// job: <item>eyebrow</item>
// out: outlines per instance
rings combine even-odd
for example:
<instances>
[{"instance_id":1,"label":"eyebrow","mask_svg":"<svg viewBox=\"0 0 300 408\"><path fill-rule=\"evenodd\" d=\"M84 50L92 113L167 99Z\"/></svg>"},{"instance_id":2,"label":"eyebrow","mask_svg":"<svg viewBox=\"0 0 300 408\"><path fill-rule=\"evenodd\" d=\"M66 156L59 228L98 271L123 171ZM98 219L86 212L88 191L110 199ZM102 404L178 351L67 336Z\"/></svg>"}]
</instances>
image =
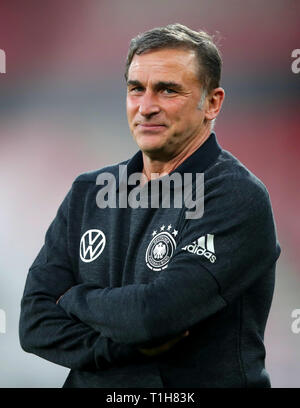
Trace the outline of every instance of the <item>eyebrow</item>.
<instances>
[{"instance_id":1,"label":"eyebrow","mask_svg":"<svg viewBox=\"0 0 300 408\"><path fill-rule=\"evenodd\" d=\"M179 91L183 90L183 86L178 83L171 81L160 81L156 83L155 83L153 88L157 91L161 90L162 89L171 88L176 90ZM144 87L140 81L136 80L128 80L127 82L127 86L136 86L144 88Z\"/></svg>"},{"instance_id":2,"label":"eyebrow","mask_svg":"<svg viewBox=\"0 0 300 408\"><path fill-rule=\"evenodd\" d=\"M143 87L141 83L139 81L135 80L128 80L127 82L127 86L131 86L129 85Z\"/></svg>"}]
</instances>

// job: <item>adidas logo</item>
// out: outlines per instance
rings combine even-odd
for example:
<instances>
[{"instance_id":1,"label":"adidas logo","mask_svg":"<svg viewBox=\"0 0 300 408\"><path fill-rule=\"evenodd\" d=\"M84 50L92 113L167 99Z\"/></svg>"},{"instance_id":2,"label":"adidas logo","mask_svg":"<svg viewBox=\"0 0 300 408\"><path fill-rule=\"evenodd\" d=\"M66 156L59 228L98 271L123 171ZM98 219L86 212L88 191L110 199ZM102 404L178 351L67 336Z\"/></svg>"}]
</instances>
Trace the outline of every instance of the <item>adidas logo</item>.
<instances>
[{"instance_id":1,"label":"adidas logo","mask_svg":"<svg viewBox=\"0 0 300 408\"><path fill-rule=\"evenodd\" d=\"M209 259L211 263L215 263L216 259L214 247L214 235L210 234L206 234L205 236L202 236L195 241L191 244L184 247L181 249L200 256L204 256L208 259Z\"/></svg>"}]
</instances>

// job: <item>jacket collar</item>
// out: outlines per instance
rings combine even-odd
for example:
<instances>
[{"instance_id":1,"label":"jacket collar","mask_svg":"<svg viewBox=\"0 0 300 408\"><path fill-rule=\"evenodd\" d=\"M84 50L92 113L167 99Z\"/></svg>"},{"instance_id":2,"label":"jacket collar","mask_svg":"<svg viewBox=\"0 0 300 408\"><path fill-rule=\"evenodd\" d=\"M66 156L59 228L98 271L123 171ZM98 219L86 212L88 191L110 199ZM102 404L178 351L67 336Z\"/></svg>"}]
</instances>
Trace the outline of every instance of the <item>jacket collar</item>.
<instances>
[{"instance_id":1,"label":"jacket collar","mask_svg":"<svg viewBox=\"0 0 300 408\"><path fill-rule=\"evenodd\" d=\"M172 172L170 174L177 172L182 174L189 172L189 173L204 172L217 158L221 152L221 148L216 139L216 135L213 131L207 140L192 154L179 166ZM136 172L142 172L143 166L143 159L142 152L138 151L129 161L127 164L127 177Z\"/></svg>"}]
</instances>

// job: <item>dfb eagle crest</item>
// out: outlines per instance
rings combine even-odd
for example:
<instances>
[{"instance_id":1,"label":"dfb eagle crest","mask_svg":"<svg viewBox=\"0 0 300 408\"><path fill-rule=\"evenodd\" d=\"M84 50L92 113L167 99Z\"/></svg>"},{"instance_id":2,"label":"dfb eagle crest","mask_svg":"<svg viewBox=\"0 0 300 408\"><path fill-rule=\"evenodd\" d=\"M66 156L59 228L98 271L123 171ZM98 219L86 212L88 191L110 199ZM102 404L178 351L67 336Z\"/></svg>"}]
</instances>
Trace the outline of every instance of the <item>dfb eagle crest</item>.
<instances>
[{"instance_id":1,"label":"dfb eagle crest","mask_svg":"<svg viewBox=\"0 0 300 408\"><path fill-rule=\"evenodd\" d=\"M176 248L176 242L174 238L177 236L178 232L177 230L172 228L172 224L167 227L164 225L160 227L160 232L153 231L151 240L147 248L146 253L145 260L148 267L152 270L156 271L160 271L167 268L169 260L173 255Z\"/></svg>"}]
</instances>

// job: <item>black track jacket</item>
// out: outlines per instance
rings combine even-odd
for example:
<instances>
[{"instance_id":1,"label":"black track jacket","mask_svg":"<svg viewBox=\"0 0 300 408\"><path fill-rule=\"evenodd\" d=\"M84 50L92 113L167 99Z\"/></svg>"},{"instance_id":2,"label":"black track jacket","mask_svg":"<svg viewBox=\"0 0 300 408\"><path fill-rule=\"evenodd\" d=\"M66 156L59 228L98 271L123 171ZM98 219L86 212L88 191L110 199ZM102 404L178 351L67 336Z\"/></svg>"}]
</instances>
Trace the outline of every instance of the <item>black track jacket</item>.
<instances>
[{"instance_id":1,"label":"black track jacket","mask_svg":"<svg viewBox=\"0 0 300 408\"><path fill-rule=\"evenodd\" d=\"M265 369L264 332L274 290L275 263L280 253L268 192L263 184L231 154L221 148L213 132L207 141L174 171L183 177L186 173L193 174L193 198L196 193L196 173L204 173L204 211L201 217L189 220L186 215L187 208L132 208L124 205L124 191L120 189L120 168L125 169L128 176L141 171L143 166L141 151L128 161L81 175L75 180L47 232L44 245L29 271L21 304L20 327L20 341L24 350L71 369L65 387L270 387L269 375ZM116 180L115 188L116 208L99 208L99 201L104 185L99 183L99 175L110 173ZM137 347L158 345L189 329L190 333L169 351L154 357L142 356ZM133 187L128 185L128 195ZM121 205L119 199L122 192L123 196Z\"/></svg>"}]
</instances>

